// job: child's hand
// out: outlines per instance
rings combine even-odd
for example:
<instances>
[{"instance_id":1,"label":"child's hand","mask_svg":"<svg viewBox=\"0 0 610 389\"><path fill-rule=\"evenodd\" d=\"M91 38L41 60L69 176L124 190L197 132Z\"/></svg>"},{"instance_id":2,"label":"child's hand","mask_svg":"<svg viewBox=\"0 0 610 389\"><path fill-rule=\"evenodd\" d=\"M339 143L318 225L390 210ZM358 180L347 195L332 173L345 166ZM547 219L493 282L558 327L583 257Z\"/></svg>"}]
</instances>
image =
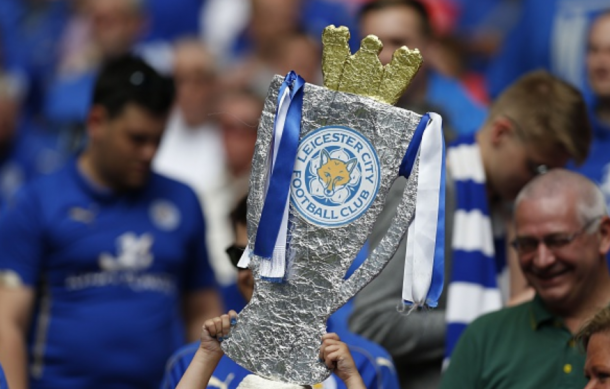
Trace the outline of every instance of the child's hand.
<instances>
[{"instance_id":1,"label":"child's hand","mask_svg":"<svg viewBox=\"0 0 610 389\"><path fill-rule=\"evenodd\" d=\"M229 333L232 326L234 326L237 322L238 314L232 310L229 313L206 321L202 327L200 348L214 354L222 354L222 350L220 344Z\"/></svg>"},{"instance_id":2,"label":"child's hand","mask_svg":"<svg viewBox=\"0 0 610 389\"><path fill-rule=\"evenodd\" d=\"M357 369L353 359L346 344L340 341L339 336L334 333L328 333L321 338L323 340L320 352L320 360L324 361L328 368L334 371L337 376L342 379L349 389L365 388L360 375Z\"/></svg>"}]
</instances>

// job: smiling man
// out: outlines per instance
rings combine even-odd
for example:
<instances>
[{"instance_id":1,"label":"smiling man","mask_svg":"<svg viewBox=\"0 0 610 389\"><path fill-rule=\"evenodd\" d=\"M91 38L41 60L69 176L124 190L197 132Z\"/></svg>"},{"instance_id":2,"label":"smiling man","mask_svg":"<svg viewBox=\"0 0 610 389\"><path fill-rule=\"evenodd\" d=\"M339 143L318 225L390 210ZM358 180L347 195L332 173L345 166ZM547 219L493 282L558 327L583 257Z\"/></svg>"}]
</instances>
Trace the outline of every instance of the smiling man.
<instances>
[{"instance_id":1,"label":"smiling man","mask_svg":"<svg viewBox=\"0 0 610 389\"><path fill-rule=\"evenodd\" d=\"M441 388L520 388L584 388L587 382L582 373L586 359L573 336L587 320L610 301L610 275L605 257L610 248L610 221L602 193L591 181L576 173L558 168L538 177L525 186L516 199L515 216L516 237L512 244L518 254L520 266L526 278L536 292L535 300L486 315L473 322L462 335L455 349L448 369L443 378Z\"/></svg>"}]
</instances>

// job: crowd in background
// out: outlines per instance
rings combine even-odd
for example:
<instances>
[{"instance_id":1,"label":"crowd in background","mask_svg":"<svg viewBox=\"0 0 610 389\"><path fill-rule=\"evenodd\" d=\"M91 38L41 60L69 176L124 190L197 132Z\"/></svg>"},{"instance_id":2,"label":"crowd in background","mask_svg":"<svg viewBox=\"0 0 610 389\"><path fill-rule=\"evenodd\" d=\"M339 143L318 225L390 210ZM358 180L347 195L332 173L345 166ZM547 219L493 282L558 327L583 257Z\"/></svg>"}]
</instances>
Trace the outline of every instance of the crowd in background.
<instances>
[{"instance_id":1,"label":"crowd in background","mask_svg":"<svg viewBox=\"0 0 610 389\"><path fill-rule=\"evenodd\" d=\"M229 214L247 193L259 119L271 78L294 70L308 82L321 85L321 31L330 24L349 26L352 54L358 50L360 39L369 34L377 35L385 45L379 56L383 64L388 63L394 50L403 45L421 50L425 63L398 105L420 113L432 111L442 114L447 143L485 133L489 105L522 76L539 68L579 90L586 104L587 117L582 118L582 143L564 156L535 151L534 176L550 168L564 165L596 182L610 205L610 78L610 3L599 0L423 0L408 4L407 11L392 3L387 14L371 0L0 0L0 215L8 209L21 188L36 178L58 171L86 147L94 85L103 64L130 53L141 58L159 73L172 78L175 96L165 131L151 166L154 171L187 184L196 192L204 217L208 256L226 309L240 310L245 304L236 287L237 269L227 260L225 250L235 239ZM423 355L417 347L410 351L396 350L396 338L379 339L380 332L369 328L356 329L386 347L395 358L403 358L411 368L401 380L405 388L410 375L432 364L435 370L444 357L444 340L419 346L440 351L413 363L410 352ZM519 273L507 283L503 303L531 298L534 292ZM507 273L514 274L509 255L502 261ZM509 204L523 185L509 195L497 194ZM576 140L580 127L566 131ZM520 127L511 121L506 127Z\"/></svg>"}]
</instances>

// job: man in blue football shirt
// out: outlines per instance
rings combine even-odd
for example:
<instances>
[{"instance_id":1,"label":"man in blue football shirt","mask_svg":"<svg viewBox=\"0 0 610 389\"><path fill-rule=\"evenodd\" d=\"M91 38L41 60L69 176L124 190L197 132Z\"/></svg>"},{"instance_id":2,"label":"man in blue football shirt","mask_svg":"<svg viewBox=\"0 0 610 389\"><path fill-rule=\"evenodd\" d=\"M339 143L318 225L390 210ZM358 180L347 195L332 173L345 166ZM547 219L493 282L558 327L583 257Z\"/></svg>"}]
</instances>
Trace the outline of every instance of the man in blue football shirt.
<instances>
[{"instance_id":1,"label":"man in blue football shirt","mask_svg":"<svg viewBox=\"0 0 610 389\"><path fill-rule=\"evenodd\" d=\"M84 150L58 172L41 178L26 186L0 218L0 357L12 388L153 388L159 385L167 357L183 342L185 334L192 340L198 338L202 321L221 312L213 273L207 261L204 221L197 197L187 186L151 172L151 162L158 147L173 98L173 88L170 81L160 76L141 60L129 56L116 59L102 69L97 80L87 122L89 140Z\"/></svg>"},{"instance_id":2,"label":"man in blue football shirt","mask_svg":"<svg viewBox=\"0 0 610 389\"><path fill-rule=\"evenodd\" d=\"M387 352L380 346L348 331L346 325L342 325L343 315L335 313L328 320L328 332L335 332L348 347L360 376L368 389L399 389L397 375L391 358ZM175 389L201 345L198 341L181 348L169 359L161 389ZM251 373L223 354L209 381L208 388L216 388L235 389L245 377ZM248 242L246 221L247 213L247 207L246 198L243 198L230 215L235 234L235 243L226 250L232 263L236 266ZM251 299L254 288L254 278L251 270L238 268L237 286L240 292L247 301ZM345 382L335 375L331 375L327 380L314 386L314 389L347 389Z\"/></svg>"}]
</instances>

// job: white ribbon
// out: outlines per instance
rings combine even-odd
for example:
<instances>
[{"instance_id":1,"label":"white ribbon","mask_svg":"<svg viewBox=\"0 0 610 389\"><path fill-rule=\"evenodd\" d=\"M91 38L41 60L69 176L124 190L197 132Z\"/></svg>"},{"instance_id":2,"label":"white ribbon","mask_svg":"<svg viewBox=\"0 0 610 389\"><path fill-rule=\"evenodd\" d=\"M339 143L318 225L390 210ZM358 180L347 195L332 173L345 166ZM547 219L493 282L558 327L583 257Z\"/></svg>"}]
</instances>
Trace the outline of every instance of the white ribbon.
<instances>
[{"instance_id":1,"label":"white ribbon","mask_svg":"<svg viewBox=\"0 0 610 389\"><path fill-rule=\"evenodd\" d=\"M439 205L444 195L441 191L442 184L444 144L442 130L442 119L438 114L429 113L431 118L423 135L419 151L419 169L415 215L408 229L408 237L406 249L402 297L404 302L418 306L428 305L428 296L431 286L433 270L436 257L435 253L439 248L437 241L437 232L439 220Z\"/></svg>"}]
</instances>

